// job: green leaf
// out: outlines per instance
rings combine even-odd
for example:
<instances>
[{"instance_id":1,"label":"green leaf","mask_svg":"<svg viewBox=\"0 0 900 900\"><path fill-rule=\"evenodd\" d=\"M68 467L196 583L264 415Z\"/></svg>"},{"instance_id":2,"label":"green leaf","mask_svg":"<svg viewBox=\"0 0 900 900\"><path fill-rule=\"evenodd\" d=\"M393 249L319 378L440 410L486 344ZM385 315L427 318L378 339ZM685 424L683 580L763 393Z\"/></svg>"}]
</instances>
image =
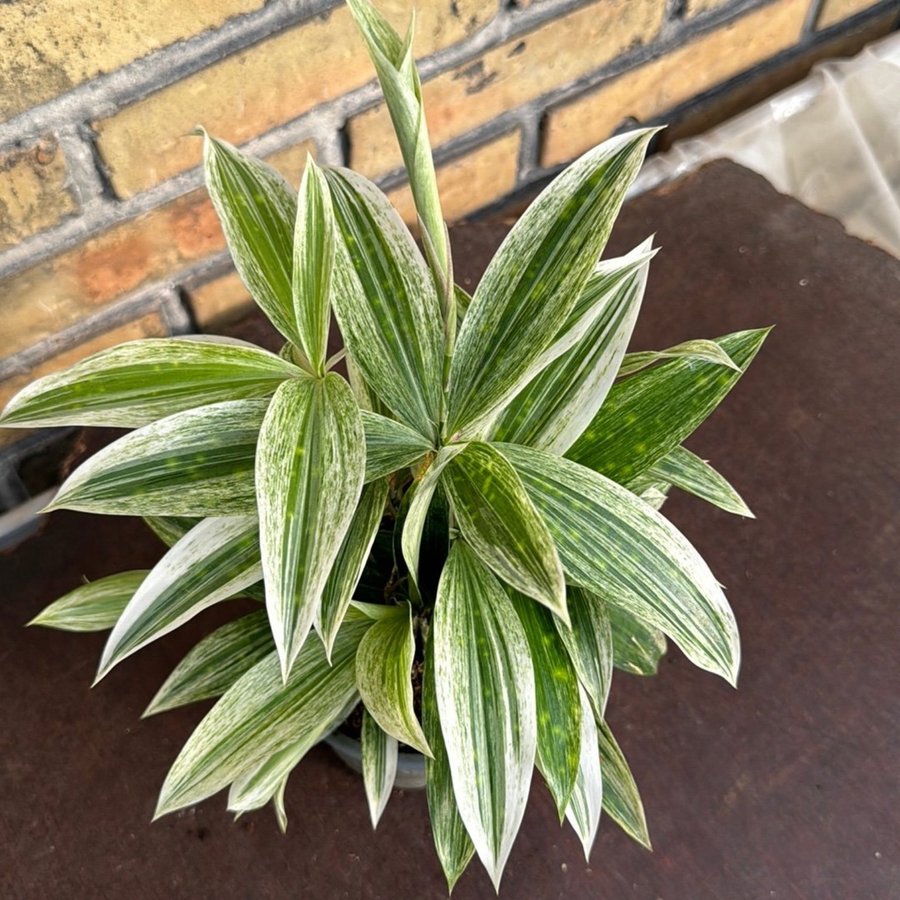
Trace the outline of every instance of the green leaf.
<instances>
[{"instance_id":1,"label":"green leaf","mask_svg":"<svg viewBox=\"0 0 900 900\"><path fill-rule=\"evenodd\" d=\"M610 620L612 636L613 661L616 668L631 674L649 676L656 674L660 660L667 650L667 642L664 633L658 629L648 626L624 610L610 604L606 608Z\"/></svg>"},{"instance_id":2,"label":"green leaf","mask_svg":"<svg viewBox=\"0 0 900 900\"><path fill-rule=\"evenodd\" d=\"M537 718L537 765L554 799L560 819L565 815L578 776L580 756L581 709L578 680L565 648L556 632L552 615L529 598L515 591L510 591L510 596L527 638L534 670Z\"/></svg>"},{"instance_id":3,"label":"green leaf","mask_svg":"<svg viewBox=\"0 0 900 900\"><path fill-rule=\"evenodd\" d=\"M412 613L408 603L394 608L397 613L382 618L375 622L361 642L357 656L356 669L358 690L366 708L381 728L401 742L428 756L432 754L414 711L411 673L415 650Z\"/></svg>"},{"instance_id":4,"label":"green leaf","mask_svg":"<svg viewBox=\"0 0 900 900\"><path fill-rule=\"evenodd\" d=\"M366 483L388 475L419 461L426 453L435 452L432 444L417 432L401 423L375 413L363 410L361 414L365 432L366 446Z\"/></svg>"},{"instance_id":5,"label":"green leaf","mask_svg":"<svg viewBox=\"0 0 900 900\"><path fill-rule=\"evenodd\" d=\"M513 464L552 533L570 583L585 587L670 635L695 664L735 684L740 660L739 637L734 617L718 583L701 556L677 529L639 498L611 480L570 461L543 452L509 444L497 445Z\"/></svg>"},{"instance_id":6,"label":"green leaf","mask_svg":"<svg viewBox=\"0 0 900 900\"><path fill-rule=\"evenodd\" d=\"M270 396L284 380L301 373L295 366L262 349L183 338L165 338L127 342L96 354L63 371L40 378L26 387L11 400L0 418L0 426L45 427L63 425L100 425L112 427L137 427L180 411L221 401Z\"/></svg>"},{"instance_id":7,"label":"green leaf","mask_svg":"<svg viewBox=\"0 0 900 900\"><path fill-rule=\"evenodd\" d=\"M510 397L534 375L533 367L568 318L603 248L629 185L637 173L653 130L643 130L617 136L583 156L547 187L514 226L485 272L460 330L451 367L447 436L473 426Z\"/></svg>"},{"instance_id":8,"label":"green leaf","mask_svg":"<svg viewBox=\"0 0 900 900\"><path fill-rule=\"evenodd\" d=\"M721 365L739 372L740 368L715 340L697 339L684 342L662 351L643 351L626 354L616 377L626 377L664 360L678 358L708 362L717 365Z\"/></svg>"},{"instance_id":9,"label":"green leaf","mask_svg":"<svg viewBox=\"0 0 900 900\"><path fill-rule=\"evenodd\" d=\"M326 654L330 656L333 643L361 577L383 516L389 488L384 479L371 483L363 489L357 508L324 587L320 606L315 619L315 626L326 648Z\"/></svg>"},{"instance_id":10,"label":"green leaf","mask_svg":"<svg viewBox=\"0 0 900 900\"><path fill-rule=\"evenodd\" d=\"M171 673L145 710L144 717L202 700L220 696L247 671L275 649L265 611L261 610L223 625L208 635L192 648Z\"/></svg>"},{"instance_id":11,"label":"green leaf","mask_svg":"<svg viewBox=\"0 0 900 900\"><path fill-rule=\"evenodd\" d=\"M737 333L720 338L715 341L742 370L738 372L719 364L687 358L675 359L626 379L612 388L603 406L579 439L567 453L569 458L620 483L631 482L684 441L717 406L746 370L768 333L769 328Z\"/></svg>"},{"instance_id":12,"label":"green leaf","mask_svg":"<svg viewBox=\"0 0 900 900\"><path fill-rule=\"evenodd\" d=\"M52 603L28 623L66 631L79 632L101 631L112 628L127 604L148 574L148 570L133 570L110 575L80 586Z\"/></svg>"},{"instance_id":13,"label":"green leaf","mask_svg":"<svg viewBox=\"0 0 900 900\"><path fill-rule=\"evenodd\" d=\"M600 719L597 724L603 783L603 810L630 836L648 849L652 849L642 802L632 774L623 754L606 722Z\"/></svg>"},{"instance_id":14,"label":"green leaf","mask_svg":"<svg viewBox=\"0 0 900 900\"><path fill-rule=\"evenodd\" d=\"M460 532L479 557L502 580L543 604L564 620L568 622L563 569L547 526L534 506L514 469L502 454L489 444L473 441L452 459L443 471L442 482L448 493Z\"/></svg>"},{"instance_id":15,"label":"green leaf","mask_svg":"<svg viewBox=\"0 0 900 900\"><path fill-rule=\"evenodd\" d=\"M574 443L601 407L612 385L632 332L642 300L648 274L650 244L649 240L634 252L647 258L639 267L623 267L624 274L614 281L606 295L606 300L580 338L571 348L541 371L513 400L500 416L493 433L495 439L522 444L562 454Z\"/></svg>"},{"instance_id":16,"label":"green leaf","mask_svg":"<svg viewBox=\"0 0 900 900\"><path fill-rule=\"evenodd\" d=\"M603 793L603 781L598 744L598 731L592 712L591 705L585 692L581 689L579 696L582 712L580 738L580 751L578 771L570 802L565 813L567 819L580 838L584 850L586 862L590 862L590 854L596 835L602 811Z\"/></svg>"},{"instance_id":17,"label":"green leaf","mask_svg":"<svg viewBox=\"0 0 900 900\"><path fill-rule=\"evenodd\" d=\"M292 267L294 230L297 217L297 203L292 189L277 171L260 161L244 154L229 144L204 135L204 164L206 183L236 268L247 289L278 330L296 346L305 346L297 324L292 289Z\"/></svg>"},{"instance_id":18,"label":"green leaf","mask_svg":"<svg viewBox=\"0 0 900 900\"><path fill-rule=\"evenodd\" d=\"M599 598L582 588L569 586L568 599L571 628L556 620L556 627L577 674L579 682L586 693L595 717L603 718L612 682L613 656L612 632L607 607Z\"/></svg>"},{"instance_id":19,"label":"green leaf","mask_svg":"<svg viewBox=\"0 0 900 900\"><path fill-rule=\"evenodd\" d=\"M527 804L536 749L537 731L534 678L527 638L509 598L494 576L464 543L457 541L452 548L440 582L432 629L437 706L459 813L496 890Z\"/></svg>"},{"instance_id":20,"label":"green leaf","mask_svg":"<svg viewBox=\"0 0 900 900\"><path fill-rule=\"evenodd\" d=\"M349 354L378 398L401 420L430 440L435 440L441 408L442 362L442 332L440 307L434 281L409 232L383 194L371 182L348 170L325 170L331 193L338 232L332 302Z\"/></svg>"},{"instance_id":21,"label":"green leaf","mask_svg":"<svg viewBox=\"0 0 900 900\"><path fill-rule=\"evenodd\" d=\"M361 491L365 465L365 440L358 408L347 382L332 372L323 379L299 378L286 383L274 395L261 429L256 459L256 478L260 523L260 540L269 618L285 677L304 642L320 606L323 590L354 514Z\"/></svg>"},{"instance_id":22,"label":"green leaf","mask_svg":"<svg viewBox=\"0 0 900 900\"><path fill-rule=\"evenodd\" d=\"M331 310L330 301L330 290L334 256L334 234L330 192L321 171L308 156L300 187L294 236L292 280L294 315L301 344L315 374L324 375Z\"/></svg>"},{"instance_id":23,"label":"green leaf","mask_svg":"<svg viewBox=\"0 0 900 900\"><path fill-rule=\"evenodd\" d=\"M320 642L310 641L303 645L285 684L282 679L279 656L275 651L255 665L231 687L199 724L175 761L162 788L155 817L197 803L262 765L286 748L297 747L299 742L312 747L356 695L354 664L357 647L369 626L368 620L355 618L346 622L335 643L330 665Z\"/></svg>"},{"instance_id":24,"label":"green leaf","mask_svg":"<svg viewBox=\"0 0 900 900\"><path fill-rule=\"evenodd\" d=\"M253 471L258 432L268 405L268 400L238 400L219 403L184 411L149 424L117 440L97 453L75 470L63 484L48 509L66 508L97 513L127 515L205 516L247 514L255 513L256 501Z\"/></svg>"},{"instance_id":25,"label":"green leaf","mask_svg":"<svg viewBox=\"0 0 900 900\"><path fill-rule=\"evenodd\" d=\"M160 516L144 516L144 522L167 547L171 547L192 528L199 523L200 519L188 517Z\"/></svg>"},{"instance_id":26,"label":"green leaf","mask_svg":"<svg viewBox=\"0 0 900 900\"><path fill-rule=\"evenodd\" d=\"M97 676L97 682L122 660L150 642L171 631L214 603L227 599L260 580L262 574L258 541L258 529L255 517L223 517L205 519L174 545L149 573L125 608L109 637L103 652Z\"/></svg>"},{"instance_id":27,"label":"green leaf","mask_svg":"<svg viewBox=\"0 0 900 900\"><path fill-rule=\"evenodd\" d=\"M398 743L396 739L381 728L369 712L364 709L361 733L361 753L364 785L373 828L375 829L390 797L396 775L398 756Z\"/></svg>"},{"instance_id":28,"label":"green leaf","mask_svg":"<svg viewBox=\"0 0 900 900\"><path fill-rule=\"evenodd\" d=\"M683 447L676 447L652 467L648 473L651 477L659 478L724 510L740 516L754 518L753 514L741 497L728 481L707 462Z\"/></svg>"}]
</instances>

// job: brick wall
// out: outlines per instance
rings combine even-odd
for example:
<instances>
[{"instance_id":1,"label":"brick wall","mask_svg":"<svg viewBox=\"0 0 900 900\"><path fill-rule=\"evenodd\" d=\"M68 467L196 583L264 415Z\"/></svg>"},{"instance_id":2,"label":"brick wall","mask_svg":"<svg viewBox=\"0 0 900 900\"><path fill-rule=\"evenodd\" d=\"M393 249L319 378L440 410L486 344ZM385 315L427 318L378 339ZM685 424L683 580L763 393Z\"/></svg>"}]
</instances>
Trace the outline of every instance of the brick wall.
<instances>
[{"instance_id":1,"label":"brick wall","mask_svg":"<svg viewBox=\"0 0 900 900\"><path fill-rule=\"evenodd\" d=\"M27 381L125 338L211 329L248 309L248 296L229 266L222 236L202 186L199 139L189 134L197 124L268 159L296 185L308 151L326 163L350 165L382 183L407 219L413 210L386 110L378 103L373 72L346 9L332 0L170 0L125 5L109 0L73 4L67 0L14 0L0 4L0 406ZM850 52L898 24L895 0L418 0L416 45L446 214L453 220L467 216L542 178L627 123L668 122L679 137L801 76L821 56ZM381 0L379 7L400 27L405 23L408 0ZM0 448L22 436L0 433Z\"/></svg>"}]
</instances>

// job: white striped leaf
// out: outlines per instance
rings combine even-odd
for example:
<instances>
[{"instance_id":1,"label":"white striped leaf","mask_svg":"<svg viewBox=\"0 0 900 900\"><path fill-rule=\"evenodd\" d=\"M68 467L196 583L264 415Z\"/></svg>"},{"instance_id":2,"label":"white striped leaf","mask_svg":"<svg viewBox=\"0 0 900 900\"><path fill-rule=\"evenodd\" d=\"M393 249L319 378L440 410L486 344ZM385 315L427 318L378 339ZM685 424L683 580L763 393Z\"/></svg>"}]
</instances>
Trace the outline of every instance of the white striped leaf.
<instances>
[{"instance_id":1,"label":"white striped leaf","mask_svg":"<svg viewBox=\"0 0 900 900\"><path fill-rule=\"evenodd\" d=\"M145 717L202 700L220 696L247 671L275 649L265 611L261 610L223 625L208 635L192 648L175 668L153 698L144 713Z\"/></svg>"},{"instance_id":2,"label":"white striped leaf","mask_svg":"<svg viewBox=\"0 0 900 900\"><path fill-rule=\"evenodd\" d=\"M612 630L606 604L599 598L583 588L569 586L568 601L571 620L571 628L556 620L556 627L577 674L579 681L589 700L595 717L603 717L611 686L614 660Z\"/></svg>"},{"instance_id":3,"label":"white striped leaf","mask_svg":"<svg viewBox=\"0 0 900 900\"><path fill-rule=\"evenodd\" d=\"M695 664L735 684L740 660L739 638L735 618L716 579L696 550L674 526L634 494L602 475L570 461L537 450L506 444L498 446L514 465L552 533L570 583L585 587L668 634Z\"/></svg>"},{"instance_id":4,"label":"white striped leaf","mask_svg":"<svg viewBox=\"0 0 900 900\"><path fill-rule=\"evenodd\" d=\"M661 351L640 351L627 354L622 361L617 377L626 377L664 360L682 358L707 362L740 371L740 369L727 353L716 341L704 339L696 339L687 341Z\"/></svg>"},{"instance_id":5,"label":"white striped leaf","mask_svg":"<svg viewBox=\"0 0 900 900\"><path fill-rule=\"evenodd\" d=\"M377 397L401 420L431 441L436 437L442 399L442 332L440 307L432 275L406 227L383 194L371 182L348 170L327 169L325 173L331 191L338 234L333 285L332 303L348 352Z\"/></svg>"},{"instance_id":6,"label":"white striped leaf","mask_svg":"<svg viewBox=\"0 0 900 900\"><path fill-rule=\"evenodd\" d=\"M566 810L566 818L578 835L583 847L586 861L590 862L590 854L597 832L602 811L603 793L603 780L598 743L598 732L589 699L582 689L579 694L582 711L580 738L580 754L578 772L570 802Z\"/></svg>"},{"instance_id":7,"label":"white striped leaf","mask_svg":"<svg viewBox=\"0 0 900 900\"><path fill-rule=\"evenodd\" d=\"M685 440L717 406L746 370L764 341L769 328L735 333L718 339L716 343L742 370L737 371L719 364L688 358L674 359L619 382L611 389L604 404L585 431L567 453L569 458L622 484L631 482Z\"/></svg>"},{"instance_id":8,"label":"white striped leaf","mask_svg":"<svg viewBox=\"0 0 900 900\"><path fill-rule=\"evenodd\" d=\"M460 532L479 557L502 580L543 604L564 620L568 622L563 569L548 528L534 506L514 469L502 454L489 444L473 441L452 459L442 473L442 483L447 490Z\"/></svg>"},{"instance_id":9,"label":"white striped leaf","mask_svg":"<svg viewBox=\"0 0 900 900\"><path fill-rule=\"evenodd\" d=\"M603 784L603 810L631 837L648 849L652 849L643 806L635 781L626 760L609 727L604 720L598 720L597 727Z\"/></svg>"},{"instance_id":10,"label":"white striped leaf","mask_svg":"<svg viewBox=\"0 0 900 900\"><path fill-rule=\"evenodd\" d=\"M647 473L651 478L659 478L724 510L745 517L754 518L753 513L737 492L726 479L707 462L683 447L676 447L654 465Z\"/></svg>"},{"instance_id":11,"label":"white striped leaf","mask_svg":"<svg viewBox=\"0 0 900 900\"><path fill-rule=\"evenodd\" d=\"M541 371L513 400L501 415L494 429L494 439L522 444L562 454L574 443L601 407L613 382L631 336L644 293L649 265L649 259L643 265L625 270L627 274L619 278L613 287L607 301L575 345ZM649 240L635 251L648 257L651 244Z\"/></svg>"},{"instance_id":12,"label":"white striped leaf","mask_svg":"<svg viewBox=\"0 0 900 900\"><path fill-rule=\"evenodd\" d=\"M608 604L606 608L610 620L612 637L613 662L616 668L631 674L649 676L656 674L660 660L667 650L667 641L664 633L658 629L647 625L621 608Z\"/></svg>"},{"instance_id":13,"label":"white striped leaf","mask_svg":"<svg viewBox=\"0 0 900 900\"><path fill-rule=\"evenodd\" d=\"M168 633L214 603L227 599L259 581L262 575L260 560L258 527L255 517L223 517L205 519L176 543L155 566L126 606L111 633L102 654L97 676L97 682L122 660L150 642Z\"/></svg>"},{"instance_id":14,"label":"white striped leaf","mask_svg":"<svg viewBox=\"0 0 900 900\"><path fill-rule=\"evenodd\" d=\"M389 799L395 780L398 758L398 743L396 739L381 728L369 712L364 709L361 733L361 755L364 785L373 828L376 828Z\"/></svg>"},{"instance_id":15,"label":"white striped leaf","mask_svg":"<svg viewBox=\"0 0 900 900\"><path fill-rule=\"evenodd\" d=\"M569 317L604 246L627 189L639 168L653 130L643 130L617 136L584 155L548 186L514 226L489 265L478 286L459 333L451 368L447 436L477 423L529 381L534 366Z\"/></svg>"},{"instance_id":16,"label":"white striped leaf","mask_svg":"<svg viewBox=\"0 0 900 900\"><path fill-rule=\"evenodd\" d=\"M112 628L128 603L148 574L148 570L132 570L110 575L80 586L52 603L30 621L27 625L38 625L71 632L94 632Z\"/></svg>"},{"instance_id":17,"label":"white striped leaf","mask_svg":"<svg viewBox=\"0 0 900 900\"><path fill-rule=\"evenodd\" d=\"M493 574L463 542L454 543L441 578L432 628L437 706L459 814L496 889L523 816L529 792L537 741L534 677L527 639L509 598Z\"/></svg>"},{"instance_id":18,"label":"white striped leaf","mask_svg":"<svg viewBox=\"0 0 900 900\"><path fill-rule=\"evenodd\" d=\"M308 640L301 650L285 683L282 678L280 661L276 652L271 653L241 677L222 697L194 731L171 768L161 791L155 817L198 802L254 771L276 755L301 741L315 743L355 697L354 661L359 642L370 625L364 617L347 621L338 636L330 665L320 642Z\"/></svg>"},{"instance_id":19,"label":"white striped leaf","mask_svg":"<svg viewBox=\"0 0 900 900\"><path fill-rule=\"evenodd\" d=\"M361 415L365 431L366 447L366 466L365 481L370 482L418 462L426 453L434 452L433 444L417 432L402 423L370 411L362 410Z\"/></svg>"},{"instance_id":20,"label":"white striped leaf","mask_svg":"<svg viewBox=\"0 0 900 900\"><path fill-rule=\"evenodd\" d=\"M381 728L401 742L428 756L432 754L414 711L411 675L415 649L412 613L408 603L391 609L391 615L385 615L375 622L361 641L357 655L356 668L357 686L364 705Z\"/></svg>"},{"instance_id":21,"label":"white striped leaf","mask_svg":"<svg viewBox=\"0 0 900 900\"><path fill-rule=\"evenodd\" d=\"M332 646L361 577L383 516L388 493L387 481L380 480L371 483L363 489L357 508L324 587L320 606L314 621L316 629L326 647L326 654L330 656Z\"/></svg>"},{"instance_id":22,"label":"white striped leaf","mask_svg":"<svg viewBox=\"0 0 900 900\"><path fill-rule=\"evenodd\" d=\"M153 532L167 547L171 547L192 528L199 523L200 519L188 517L156 516L145 516L144 521Z\"/></svg>"},{"instance_id":23,"label":"white striped leaf","mask_svg":"<svg viewBox=\"0 0 900 900\"><path fill-rule=\"evenodd\" d=\"M321 171L308 155L300 186L294 235L292 279L294 314L301 346L315 374L324 375L331 310L330 303L330 289L334 257L334 232L330 193Z\"/></svg>"},{"instance_id":24,"label":"white striped leaf","mask_svg":"<svg viewBox=\"0 0 900 900\"><path fill-rule=\"evenodd\" d=\"M365 461L365 441L359 410L347 382L331 372L324 379L298 378L282 385L273 397L261 429L256 459L256 482L260 523L260 542L265 580L267 610L285 677L305 640L321 603L323 590L357 506L363 480Z\"/></svg>"},{"instance_id":25,"label":"white striped leaf","mask_svg":"<svg viewBox=\"0 0 900 900\"><path fill-rule=\"evenodd\" d=\"M268 400L238 400L219 403L184 411L149 424L113 442L77 468L63 484L48 509L65 508L104 514L199 517L221 515L253 514L256 508L254 462L258 432L268 405Z\"/></svg>"},{"instance_id":26,"label":"white striped leaf","mask_svg":"<svg viewBox=\"0 0 900 900\"><path fill-rule=\"evenodd\" d=\"M206 185L218 216L236 269L251 295L279 331L298 347L304 346L297 323L292 292L293 239L298 207L294 192L278 172L258 159L248 156L229 144L204 135L204 164Z\"/></svg>"},{"instance_id":27,"label":"white striped leaf","mask_svg":"<svg viewBox=\"0 0 900 900\"><path fill-rule=\"evenodd\" d=\"M537 750L536 763L554 799L560 819L565 815L578 775L580 756L581 709L578 680L565 648L555 630L552 615L529 598L515 591L508 591L528 641L534 670L537 718ZM567 627L559 622L560 629Z\"/></svg>"},{"instance_id":28,"label":"white striped leaf","mask_svg":"<svg viewBox=\"0 0 900 900\"><path fill-rule=\"evenodd\" d=\"M449 761L442 733L435 692L434 675L435 662L433 640L428 639L425 649L425 661L422 694L422 726L432 752L432 758L425 757L426 792L432 835L436 849L450 892L467 867L475 851L471 840L459 814L454 793Z\"/></svg>"},{"instance_id":29,"label":"white striped leaf","mask_svg":"<svg viewBox=\"0 0 900 900\"><path fill-rule=\"evenodd\" d=\"M270 396L284 379L301 374L297 367L262 349L179 338L164 338L127 342L89 357L66 370L43 377L29 384L10 401L0 418L1 426L38 427L65 425L98 425L114 427L137 427L180 411L221 401Z\"/></svg>"}]
</instances>

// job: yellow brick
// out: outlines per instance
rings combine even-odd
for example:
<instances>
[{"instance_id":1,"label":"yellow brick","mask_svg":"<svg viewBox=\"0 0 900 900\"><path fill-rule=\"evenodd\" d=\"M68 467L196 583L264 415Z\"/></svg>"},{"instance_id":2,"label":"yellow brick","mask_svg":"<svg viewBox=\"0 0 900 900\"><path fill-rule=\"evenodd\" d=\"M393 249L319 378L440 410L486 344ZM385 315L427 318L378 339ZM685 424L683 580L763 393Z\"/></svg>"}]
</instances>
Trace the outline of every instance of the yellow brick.
<instances>
[{"instance_id":1,"label":"yellow brick","mask_svg":"<svg viewBox=\"0 0 900 900\"><path fill-rule=\"evenodd\" d=\"M509 194L516 186L520 136L519 132L512 132L438 168L437 179L445 218L452 222ZM416 213L409 188L405 185L389 192L388 196L406 222L411 225L416 224Z\"/></svg>"},{"instance_id":2,"label":"yellow brick","mask_svg":"<svg viewBox=\"0 0 900 900\"><path fill-rule=\"evenodd\" d=\"M94 353L123 342L143 338L165 336L168 332L165 323L159 314L154 312L97 336L42 363L30 370L11 377L0 383L0 410L4 407L14 394L36 379L69 366ZM10 444L27 433L23 430L0 429L0 447Z\"/></svg>"},{"instance_id":3,"label":"yellow brick","mask_svg":"<svg viewBox=\"0 0 900 900\"><path fill-rule=\"evenodd\" d=\"M508 42L476 60L439 76L424 85L423 94L432 145L437 146L553 89L566 84L602 66L636 44L647 42L655 36L661 24L664 6L660 0L601 0ZM403 165L386 108L382 105L363 114L349 123L352 167L372 178Z\"/></svg>"},{"instance_id":4,"label":"yellow brick","mask_svg":"<svg viewBox=\"0 0 900 900\"><path fill-rule=\"evenodd\" d=\"M816 23L817 29L823 29L863 11L876 5L872 0L825 0Z\"/></svg>"},{"instance_id":5,"label":"yellow brick","mask_svg":"<svg viewBox=\"0 0 900 900\"><path fill-rule=\"evenodd\" d=\"M230 17L262 7L265 0L158 0L123 4L122 0L30 0L0 4L0 81L4 86L0 96L0 119L6 119L96 76L110 71L163 46L222 24Z\"/></svg>"},{"instance_id":6,"label":"yellow brick","mask_svg":"<svg viewBox=\"0 0 900 900\"><path fill-rule=\"evenodd\" d=\"M18 149L0 157L0 252L31 235L57 224L64 216L77 210L77 204L67 185L67 170L64 156L53 137L47 137L24 149Z\"/></svg>"},{"instance_id":7,"label":"yellow brick","mask_svg":"<svg viewBox=\"0 0 900 900\"><path fill-rule=\"evenodd\" d=\"M203 124L213 135L240 144L372 80L374 71L345 6L324 17L317 17L225 59L146 98L106 120L95 123L99 148L118 196L129 197L200 163L200 146L188 136L197 124ZM417 52L423 56L459 41L491 19L497 10L497 0L431 0L418 9ZM405 27L409 6L408 0L385 0L378 6L400 27Z\"/></svg>"},{"instance_id":8,"label":"yellow brick","mask_svg":"<svg viewBox=\"0 0 900 900\"><path fill-rule=\"evenodd\" d=\"M189 297L192 310L197 324L203 332L242 318L253 306L253 301L236 272L230 272L191 291Z\"/></svg>"},{"instance_id":9,"label":"yellow brick","mask_svg":"<svg viewBox=\"0 0 900 900\"><path fill-rule=\"evenodd\" d=\"M791 46L799 39L808 5L807 0L777 0L683 46L660 58L607 82L590 94L551 112L547 121L541 163L547 167L571 160L604 139L628 116L643 121L649 120Z\"/></svg>"}]
</instances>

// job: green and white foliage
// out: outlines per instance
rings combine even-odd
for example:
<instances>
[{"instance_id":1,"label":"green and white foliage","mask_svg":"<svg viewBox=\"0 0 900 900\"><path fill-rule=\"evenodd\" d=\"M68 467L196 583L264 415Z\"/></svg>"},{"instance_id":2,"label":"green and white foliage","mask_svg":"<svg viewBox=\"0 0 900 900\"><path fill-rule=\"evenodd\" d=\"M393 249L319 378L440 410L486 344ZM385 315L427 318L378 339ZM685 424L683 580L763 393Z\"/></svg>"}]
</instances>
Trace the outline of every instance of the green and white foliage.
<instances>
[{"instance_id":1,"label":"green and white foliage","mask_svg":"<svg viewBox=\"0 0 900 900\"><path fill-rule=\"evenodd\" d=\"M748 506L721 474L682 445L747 371L768 329L693 340L665 350L626 353L656 250L648 239L622 258L601 258L616 216L642 161L653 130L623 133L585 154L548 185L511 230L472 296L455 284L409 32L402 38L367 0L348 0L382 86L409 176L421 231L418 245L380 189L357 173L308 163L297 195L274 170L240 150L204 134L206 182L239 276L286 342L278 354L234 339L198 336L128 342L33 383L9 401L0 424L17 428L77 425L133 428L71 474L50 507L143 517L165 546L152 570L116 573L76 588L36 616L32 623L72 631L110 630L97 677L215 603L241 596L240 613L198 642L159 689L146 714L216 699L172 766L157 804L160 816L227 789L229 809L243 813L271 803L283 829L289 776L306 753L360 707L364 791L374 826L386 807L403 745L425 754L428 806L438 859L451 889L476 854L498 887L537 769L588 856L604 811L640 843L650 846L643 809L633 776L606 722L614 671L651 676L672 639L695 664L735 683L741 658L737 626L721 586L693 546L660 510L670 488L682 489L726 511L750 518ZM345 355L326 357L332 319L340 329Z\"/></svg>"}]
</instances>

